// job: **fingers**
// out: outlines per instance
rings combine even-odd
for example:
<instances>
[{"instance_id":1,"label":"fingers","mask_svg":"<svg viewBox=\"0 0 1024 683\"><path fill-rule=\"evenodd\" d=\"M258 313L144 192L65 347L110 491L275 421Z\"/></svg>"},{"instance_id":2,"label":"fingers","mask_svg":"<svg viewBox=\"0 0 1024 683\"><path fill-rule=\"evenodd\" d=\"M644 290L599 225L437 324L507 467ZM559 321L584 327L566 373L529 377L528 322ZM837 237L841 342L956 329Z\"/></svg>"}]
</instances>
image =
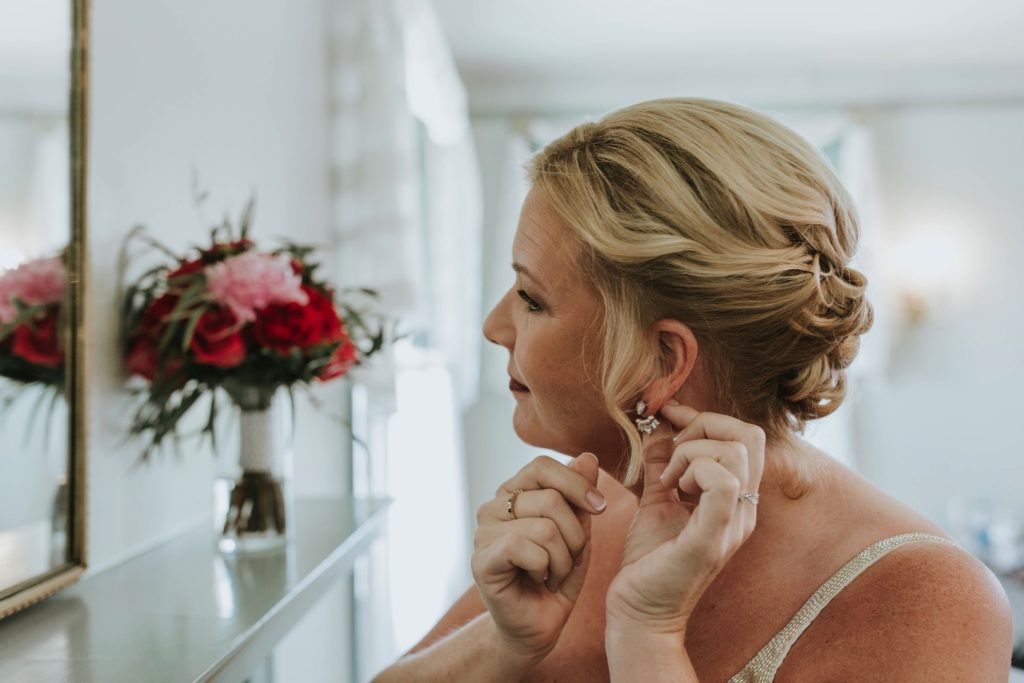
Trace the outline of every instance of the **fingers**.
<instances>
[{"instance_id":1,"label":"fingers","mask_svg":"<svg viewBox=\"0 0 1024 683\"><path fill-rule=\"evenodd\" d=\"M552 592L558 589L574 568L572 555L557 525L550 519L538 517L529 517L499 524L478 527L474 544L479 548L484 548L485 568L493 574L501 574L517 567L527 572L534 581L546 584ZM539 548L544 552L543 564L539 563L539 557L531 545ZM525 545L519 540L513 539L521 539L529 544ZM519 564L521 558L525 564Z\"/></svg>"},{"instance_id":2,"label":"fingers","mask_svg":"<svg viewBox=\"0 0 1024 683\"><path fill-rule=\"evenodd\" d=\"M502 580L512 578L507 572L525 571L535 582L544 582L550 591L557 591L584 561L590 533L590 517L603 511L607 504L596 488L599 471L597 458L592 454L584 453L567 466L545 456L538 457L500 487L494 499L481 506L477 514L478 526L475 537L476 557L482 558L473 564L494 576L503 576ZM508 502L512 491L519 491L511 501L516 519L509 518ZM544 562L540 564L537 548L544 553ZM518 541L508 540L514 537L522 540Z\"/></svg>"},{"instance_id":3,"label":"fingers","mask_svg":"<svg viewBox=\"0 0 1024 683\"><path fill-rule=\"evenodd\" d=\"M543 583L548 574L549 557L544 548L519 535L509 535L500 539L484 550L473 555L472 568L475 580L484 584L492 583L496 579L501 580L510 573L515 573L521 570L527 573L536 583Z\"/></svg>"},{"instance_id":4,"label":"fingers","mask_svg":"<svg viewBox=\"0 0 1024 683\"><path fill-rule=\"evenodd\" d=\"M684 406L666 406L664 410L674 415L679 408L688 418L681 432L674 437L675 444L697 439L707 439L736 441L744 444L750 452L763 451L766 439L764 430L757 426L727 415L709 412L699 413L693 417L694 409Z\"/></svg>"},{"instance_id":5,"label":"fingers","mask_svg":"<svg viewBox=\"0 0 1024 683\"><path fill-rule=\"evenodd\" d=\"M570 469L582 475L590 482L592 486L596 487L598 481L599 471L599 465L598 458L593 453L585 452L579 456L574 458L569 465Z\"/></svg>"},{"instance_id":6,"label":"fingers","mask_svg":"<svg viewBox=\"0 0 1024 683\"><path fill-rule=\"evenodd\" d=\"M729 554L749 537L756 523L757 511L755 506L739 500L739 494L758 491L764 468L765 434L761 428L730 416L708 412L699 412L687 406L667 406L662 409L666 417L673 425L681 426L683 430L672 439L675 446L668 462L661 474L660 483L668 486L675 485L684 493L700 496L693 518L693 533L710 534L704 540L713 546L724 538L727 546L733 546Z\"/></svg>"},{"instance_id":7,"label":"fingers","mask_svg":"<svg viewBox=\"0 0 1024 683\"><path fill-rule=\"evenodd\" d=\"M712 565L720 566L726 562L750 534L754 525L754 514L747 514L747 504L738 502L740 487L739 481L720 464L709 458L698 458L690 465L679 486L686 492L700 493L700 500L689 523L681 535L687 537L688 543L697 549L699 556Z\"/></svg>"},{"instance_id":8,"label":"fingers","mask_svg":"<svg viewBox=\"0 0 1024 683\"><path fill-rule=\"evenodd\" d=\"M574 459L570 467L584 476L596 487L599 475L599 465L597 457L591 453L584 453ZM583 564L588 551L591 529L591 514L585 510L572 506L571 510L583 529L588 543L584 545L583 550L578 554L574 554L574 563L576 567Z\"/></svg>"},{"instance_id":9,"label":"fingers","mask_svg":"<svg viewBox=\"0 0 1024 683\"><path fill-rule=\"evenodd\" d=\"M750 477L747 447L743 443L736 441L719 442L707 438L684 442L675 448L670 461L661 475L662 482L668 485L680 480L692 462L699 458L706 458L717 462L736 477L745 492Z\"/></svg>"},{"instance_id":10,"label":"fingers","mask_svg":"<svg viewBox=\"0 0 1024 683\"><path fill-rule=\"evenodd\" d=\"M545 518L551 520L556 526L573 558L578 558L587 542L588 534L584 528L581 520L558 491L551 489L526 490L516 496L514 503L514 511L519 519L532 518ZM505 500L499 498L481 506L478 515L478 523L482 526L494 521L510 523ZM580 516L588 519L590 514L583 512Z\"/></svg>"},{"instance_id":11,"label":"fingers","mask_svg":"<svg viewBox=\"0 0 1024 683\"><path fill-rule=\"evenodd\" d=\"M746 490L746 486L728 469L715 459L707 457L697 457L691 463L677 484L683 492L700 496L691 521L692 528L688 527L682 532L690 537L691 542L701 546L711 560L717 557L727 560L738 547L750 536L756 524L757 510L755 505L739 500L739 494Z\"/></svg>"},{"instance_id":12,"label":"fingers","mask_svg":"<svg viewBox=\"0 0 1024 683\"><path fill-rule=\"evenodd\" d=\"M662 474L665 482L682 476L689 462L698 457L710 457L732 471L744 486L744 491L757 492L764 470L765 432L759 427L730 416L708 412L698 412L687 406L676 406L666 405L661 412L675 425L683 425L682 431L674 437L675 449L670 463ZM746 452L746 466L742 466L741 448ZM698 445L682 447L692 442L705 442ZM715 449L713 442L721 442L721 449Z\"/></svg>"},{"instance_id":13,"label":"fingers","mask_svg":"<svg viewBox=\"0 0 1024 683\"><path fill-rule=\"evenodd\" d=\"M701 414L698 410L687 405L666 403L659 411L666 420L677 430L682 430Z\"/></svg>"},{"instance_id":14,"label":"fingers","mask_svg":"<svg viewBox=\"0 0 1024 683\"><path fill-rule=\"evenodd\" d=\"M501 486L496 495L500 497L517 490L554 489L573 505L594 514L600 514L606 508L606 502L603 496L596 488L597 468L586 465L587 474L593 474L591 478L572 468L566 466L547 456L539 456ZM580 458L594 458L589 453ZM582 462L579 467L585 466Z\"/></svg>"}]
</instances>

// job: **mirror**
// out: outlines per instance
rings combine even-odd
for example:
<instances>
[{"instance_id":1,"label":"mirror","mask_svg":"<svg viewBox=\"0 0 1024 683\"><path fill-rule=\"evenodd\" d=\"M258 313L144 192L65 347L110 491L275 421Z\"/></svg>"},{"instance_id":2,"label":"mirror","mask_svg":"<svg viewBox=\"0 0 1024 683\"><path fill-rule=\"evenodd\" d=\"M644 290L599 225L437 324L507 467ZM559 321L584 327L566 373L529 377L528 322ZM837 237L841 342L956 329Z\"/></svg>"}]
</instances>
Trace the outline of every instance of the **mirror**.
<instances>
[{"instance_id":1,"label":"mirror","mask_svg":"<svg viewBox=\"0 0 1024 683\"><path fill-rule=\"evenodd\" d=\"M0 435L0 608L0 618L43 598L75 580L84 571L85 470L82 368L82 285L84 234L86 43L86 0L0 0Z\"/></svg>"}]
</instances>

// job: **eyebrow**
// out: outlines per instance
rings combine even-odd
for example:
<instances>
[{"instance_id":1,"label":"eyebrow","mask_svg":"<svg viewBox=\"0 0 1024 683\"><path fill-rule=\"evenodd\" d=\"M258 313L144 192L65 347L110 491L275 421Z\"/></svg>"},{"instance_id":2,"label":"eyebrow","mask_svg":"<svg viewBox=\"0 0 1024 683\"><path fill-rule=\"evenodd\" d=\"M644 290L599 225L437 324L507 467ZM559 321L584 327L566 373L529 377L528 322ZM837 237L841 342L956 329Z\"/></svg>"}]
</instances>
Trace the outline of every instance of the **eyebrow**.
<instances>
[{"instance_id":1,"label":"eyebrow","mask_svg":"<svg viewBox=\"0 0 1024 683\"><path fill-rule=\"evenodd\" d=\"M513 270L518 273L533 281L538 287L543 288L543 285L539 279L535 276L523 265L513 260L512 265Z\"/></svg>"},{"instance_id":2,"label":"eyebrow","mask_svg":"<svg viewBox=\"0 0 1024 683\"><path fill-rule=\"evenodd\" d=\"M537 279L526 267L521 264L517 262L513 261L512 264L512 269L516 272L521 274L537 282Z\"/></svg>"}]
</instances>

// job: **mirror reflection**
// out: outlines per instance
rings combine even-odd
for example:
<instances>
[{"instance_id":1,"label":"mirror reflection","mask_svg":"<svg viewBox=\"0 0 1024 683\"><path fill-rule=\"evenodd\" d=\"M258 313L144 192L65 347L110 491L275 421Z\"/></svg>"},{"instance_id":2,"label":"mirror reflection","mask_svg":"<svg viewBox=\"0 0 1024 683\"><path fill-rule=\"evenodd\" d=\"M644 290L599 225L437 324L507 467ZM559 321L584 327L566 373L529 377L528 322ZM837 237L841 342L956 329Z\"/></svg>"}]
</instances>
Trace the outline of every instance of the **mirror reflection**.
<instances>
[{"instance_id":1,"label":"mirror reflection","mask_svg":"<svg viewBox=\"0 0 1024 683\"><path fill-rule=\"evenodd\" d=\"M70 84L71 8L68 0L0 0L0 436L0 592L64 564L67 532L68 410L64 392L68 332L65 319L65 253L70 237L70 196L68 102Z\"/></svg>"}]
</instances>

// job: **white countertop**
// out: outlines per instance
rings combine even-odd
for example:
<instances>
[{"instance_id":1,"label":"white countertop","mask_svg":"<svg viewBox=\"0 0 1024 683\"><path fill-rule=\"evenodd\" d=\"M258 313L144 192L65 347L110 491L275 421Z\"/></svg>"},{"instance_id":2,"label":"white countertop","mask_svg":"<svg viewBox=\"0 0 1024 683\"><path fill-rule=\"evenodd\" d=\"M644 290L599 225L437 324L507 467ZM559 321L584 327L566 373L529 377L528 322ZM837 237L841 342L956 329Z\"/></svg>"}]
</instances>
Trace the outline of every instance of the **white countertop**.
<instances>
[{"instance_id":1,"label":"white countertop","mask_svg":"<svg viewBox=\"0 0 1024 683\"><path fill-rule=\"evenodd\" d=\"M294 537L285 550L266 556L225 556L217 551L214 529L204 525L137 557L88 578L50 598L0 622L0 681L7 683L110 683L243 681L265 658L275 644L337 579L349 570L353 561L382 527L388 500L326 499L296 500Z\"/></svg>"}]
</instances>

